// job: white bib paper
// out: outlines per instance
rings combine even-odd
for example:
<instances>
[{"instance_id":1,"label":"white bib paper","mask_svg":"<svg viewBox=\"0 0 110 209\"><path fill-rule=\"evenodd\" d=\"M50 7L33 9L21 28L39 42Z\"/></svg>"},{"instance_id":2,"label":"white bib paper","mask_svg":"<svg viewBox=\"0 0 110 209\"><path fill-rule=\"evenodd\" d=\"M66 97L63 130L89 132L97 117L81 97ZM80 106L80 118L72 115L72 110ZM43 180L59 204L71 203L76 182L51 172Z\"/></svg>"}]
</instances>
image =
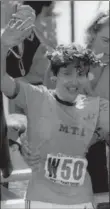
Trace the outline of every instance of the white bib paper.
<instances>
[{"instance_id":1,"label":"white bib paper","mask_svg":"<svg viewBox=\"0 0 110 209\"><path fill-rule=\"evenodd\" d=\"M46 178L51 180L57 183L64 185L71 185L69 186L79 185L79 186L83 185L85 178L86 171L87 165L87 160L83 158L79 157L71 157L65 156L60 154L56 156L48 153L47 158L45 165L45 176Z\"/></svg>"}]
</instances>

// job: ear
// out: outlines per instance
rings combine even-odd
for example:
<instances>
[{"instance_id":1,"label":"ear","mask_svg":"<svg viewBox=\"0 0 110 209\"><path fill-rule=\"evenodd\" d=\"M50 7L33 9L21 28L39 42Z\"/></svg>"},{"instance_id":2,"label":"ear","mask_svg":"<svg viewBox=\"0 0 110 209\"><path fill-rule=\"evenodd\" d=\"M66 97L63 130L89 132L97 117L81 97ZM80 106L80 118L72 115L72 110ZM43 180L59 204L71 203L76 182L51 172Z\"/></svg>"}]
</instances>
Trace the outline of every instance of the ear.
<instances>
[{"instance_id":1,"label":"ear","mask_svg":"<svg viewBox=\"0 0 110 209\"><path fill-rule=\"evenodd\" d=\"M89 81L92 81L94 78L94 74L90 72L89 71L88 76Z\"/></svg>"},{"instance_id":2,"label":"ear","mask_svg":"<svg viewBox=\"0 0 110 209\"><path fill-rule=\"evenodd\" d=\"M55 83L56 83L57 79L57 77L55 76L51 76L51 81Z\"/></svg>"},{"instance_id":3,"label":"ear","mask_svg":"<svg viewBox=\"0 0 110 209\"><path fill-rule=\"evenodd\" d=\"M46 55L49 60L51 61L52 57L52 54L51 53L47 53Z\"/></svg>"}]
</instances>

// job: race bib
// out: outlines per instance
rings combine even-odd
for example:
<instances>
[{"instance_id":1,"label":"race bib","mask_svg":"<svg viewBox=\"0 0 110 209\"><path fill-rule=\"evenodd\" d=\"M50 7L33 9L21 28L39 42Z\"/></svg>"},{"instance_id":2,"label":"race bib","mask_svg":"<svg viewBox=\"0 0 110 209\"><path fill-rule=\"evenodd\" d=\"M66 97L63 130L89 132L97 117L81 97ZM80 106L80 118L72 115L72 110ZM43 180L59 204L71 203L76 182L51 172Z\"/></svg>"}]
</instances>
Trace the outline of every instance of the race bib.
<instances>
[{"instance_id":1,"label":"race bib","mask_svg":"<svg viewBox=\"0 0 110 209\"><path fill-rule=\"evenodd\" d=\"M56 156L48 153L45 165L45 177L50 180L52 180L52 181L60 184L73 186L76 185L83 185L85 179L87 164L87 160L83 158L77 157L71 157L65 156L61 154L59 154Z\"/></svg>"}]
</instances>

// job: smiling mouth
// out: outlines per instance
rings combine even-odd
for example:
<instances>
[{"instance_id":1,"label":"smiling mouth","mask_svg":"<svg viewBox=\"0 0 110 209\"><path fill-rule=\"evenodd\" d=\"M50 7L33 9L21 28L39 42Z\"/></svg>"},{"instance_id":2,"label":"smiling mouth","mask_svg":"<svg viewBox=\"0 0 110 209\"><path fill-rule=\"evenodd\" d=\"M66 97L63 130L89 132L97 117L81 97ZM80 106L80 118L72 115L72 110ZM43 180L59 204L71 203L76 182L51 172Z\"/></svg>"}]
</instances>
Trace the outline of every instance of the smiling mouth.
<instances>
[{"instance_id":1,"label":"smiling mouth","mask_svg":"<svg viewBox=\"0 0 110 209\"><path fill-rule=\"evenodd\" d=\"M71 93L73 93L79 90L78 89L77 87L67 87L67 90Z\"/></svg>"}]
</instances>

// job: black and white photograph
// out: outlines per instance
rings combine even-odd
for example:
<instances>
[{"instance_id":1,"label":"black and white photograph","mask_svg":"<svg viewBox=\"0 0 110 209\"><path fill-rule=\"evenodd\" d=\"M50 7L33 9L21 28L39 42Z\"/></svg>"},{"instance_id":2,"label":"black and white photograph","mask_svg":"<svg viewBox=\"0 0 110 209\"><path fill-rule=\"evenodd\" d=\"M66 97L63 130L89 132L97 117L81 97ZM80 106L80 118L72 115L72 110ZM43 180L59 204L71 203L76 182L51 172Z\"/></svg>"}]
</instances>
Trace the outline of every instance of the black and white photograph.
<instances>
[{"instance_id":1,"label":"black and white photograph","mask_svg":"<svg viewBox=\"0 0 110 209\"><path fill-rule=\"evenodd\" d=\"M0 100L0 186L0 205L2 209L71 209L110 209L109 196L109 150L110 146L109 117L109 57L110 40L109 31L109 14L110 10L109 5L109 1L68 1L46 1L0 0L1 18L1 49Z\"/></svg>"}]
</instances>

